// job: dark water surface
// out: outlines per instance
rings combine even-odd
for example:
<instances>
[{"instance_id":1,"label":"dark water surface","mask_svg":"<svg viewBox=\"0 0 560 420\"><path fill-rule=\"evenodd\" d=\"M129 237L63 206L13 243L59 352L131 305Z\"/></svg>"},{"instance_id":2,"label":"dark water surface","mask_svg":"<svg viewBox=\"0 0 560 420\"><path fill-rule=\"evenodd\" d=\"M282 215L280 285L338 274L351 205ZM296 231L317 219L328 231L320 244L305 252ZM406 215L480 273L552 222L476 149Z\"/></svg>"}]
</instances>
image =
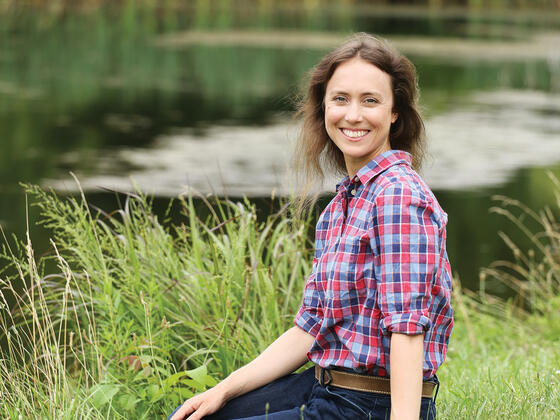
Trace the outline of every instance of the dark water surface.
<instances>
[{"instance_id":1,"label":"dark water surface","mask_svg":"<svg viewBox=\"0 0 560 420\"><path fill-rule=\"evenodd\" d=\"M183 191L187 183L203 190L225 172L225 189L230 196L251 195L265 213L273 205L268 198L272 190L283 191L279 176L287 157L283 154L296 123L290 120L302 77L344 35L361 30L386 35L414 61L419 73L423 107L432 153L424 174L449 215L448 249L455 270L466 287L477 288L479 268L497 259L511 259L510 253L498 237L499 229L514 233L510 222L489 212L494 194L510 195L535 208L555 204L554 190L546 171L560 175L560 58L558 54L560 19L557 13L496 11L484 14L478 11L348 7L312 8L284 7L274 2L256 2L253 8L222 1L222 7L198 5L174 8L142 7L125 2L123 7L80 12L48 13L20 9L0 14L0 222L5 231L22 237L25 227L25 199L19 182L37 183L64 191L75 188L68 171L76 172L91 202L108 211L117 207L113 193L102 193L98 186L123 189L130 185L129 176L133 176L142 190L156 194L155 207L165 209L167 200ZM29 217L38 254L48 249L48 233L33 227L39 217L32 208ZM498 293L508 294L500 285L492 285Z\"/></svg>"}]
</instances>

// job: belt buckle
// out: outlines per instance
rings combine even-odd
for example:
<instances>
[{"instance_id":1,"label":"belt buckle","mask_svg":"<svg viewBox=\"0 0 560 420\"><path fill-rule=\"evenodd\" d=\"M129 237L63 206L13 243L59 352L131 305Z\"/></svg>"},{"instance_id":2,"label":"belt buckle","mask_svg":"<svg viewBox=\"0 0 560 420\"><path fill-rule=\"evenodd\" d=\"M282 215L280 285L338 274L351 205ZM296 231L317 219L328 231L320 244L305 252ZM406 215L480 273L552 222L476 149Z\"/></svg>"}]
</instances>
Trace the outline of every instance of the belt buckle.
<instances>
[{"instance_id":1,"label":"belt buckle","mask_svg":"<svg viewBox=\"0 0 560 420\"><path fill-rule=\"evenodd\" d=\"M328 369L321 367L320 382L321 386L328 386L332 381L332 374L330 373L330 369ZM325 373L327 373L328 378L328 382L325 382Z\"/></svg>"}]
</instances>

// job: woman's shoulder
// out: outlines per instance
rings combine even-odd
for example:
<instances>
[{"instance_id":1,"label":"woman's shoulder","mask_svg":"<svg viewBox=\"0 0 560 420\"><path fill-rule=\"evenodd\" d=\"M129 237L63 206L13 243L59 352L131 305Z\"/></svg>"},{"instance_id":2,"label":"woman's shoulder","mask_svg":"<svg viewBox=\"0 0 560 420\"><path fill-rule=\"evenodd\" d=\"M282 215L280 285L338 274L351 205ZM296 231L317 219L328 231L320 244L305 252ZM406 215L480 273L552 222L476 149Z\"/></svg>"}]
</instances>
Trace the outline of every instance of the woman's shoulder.
<instances>
[{"instance_id":1,"label":"woman's shoulder","mask_svg":"<svg viewBox=\"0 0 560 420\"><path fill-rule=\"evenodd\" d=\"M380 175L374 182L374 198L376 202L388 200L399 203L419 206L428 208L433 211L436 217L447 221L447 215L440 205L433 192L421 176L408 165L395 165Z\"/></svg>"},{"instance_id":2,"label":"woman's shoulder","mask_svg":"<svg viewBox=\"0 0 560 420\"><path fill-rule=\"evenodd\" d=\"M431 202L435 197L432 191L419 174L408 165L404 164L392 166L382 173L375 179L374 183L375 195L380 195L397 192L407 193L424 201Z\"/></svg>"}]
</instances>

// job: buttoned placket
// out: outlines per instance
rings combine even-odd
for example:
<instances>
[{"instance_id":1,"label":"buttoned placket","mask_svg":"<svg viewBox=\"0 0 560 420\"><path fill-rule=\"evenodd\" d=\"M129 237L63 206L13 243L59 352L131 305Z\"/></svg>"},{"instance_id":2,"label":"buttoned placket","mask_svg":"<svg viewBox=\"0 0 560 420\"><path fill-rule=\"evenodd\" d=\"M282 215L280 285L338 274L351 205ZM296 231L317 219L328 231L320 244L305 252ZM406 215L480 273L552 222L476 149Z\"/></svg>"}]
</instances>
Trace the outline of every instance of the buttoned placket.
<instances>
[{"instance_id":1,"label":"buttoned placket","mask_svg":"<svg viewBox=\"0 0 560 420\"><path fill-rule=\"evenodd\" d=\"M339 189L338 193L342 216L340 221L335 224L334 228L334 232L335 230L336 237L340 237L343 231L346 224L347 212L348 203L347 196L347 192L346 187L342 186Z\"/></svg>"},{"instance_id":2,"label":"buttoned placket","mask_svg":"<svg viewBox=\"0 0 560 420\"><path fill-rule=\"evenodd\" d=\"M347 214L349 209L353 206L350 205L352 204L352 199L355 198L359 187L359 179L356 174L351 181L348 187L346 196L347 200Z\"/></svg>"},{"instance_id":3,"label":"buttoned placket","mask_svg":"<svg viewBox=\"0 0 560 420\"><path fill-rule=\"evenodd\" d=\"M342 232L347 220L349 213L348 211L351 206L352 200L357 194L358 186L359 179L357 175L355 175L347 186L341 188L339 192L341 195L341 201L343 213L343 225L341 231Z\"/></svg>"},{"instance_id":4,"label":"buttoned placket","mask_svg":"<svg viewBox=\"0 0 560 420\"><path fill-rule=\"evenodd\" d=\"M352 198L355 197L357 192L359 179L357 175L355 175L351 181L350 185L349 186L350 189L349 194Z\"/></svg>"}]
</instances>

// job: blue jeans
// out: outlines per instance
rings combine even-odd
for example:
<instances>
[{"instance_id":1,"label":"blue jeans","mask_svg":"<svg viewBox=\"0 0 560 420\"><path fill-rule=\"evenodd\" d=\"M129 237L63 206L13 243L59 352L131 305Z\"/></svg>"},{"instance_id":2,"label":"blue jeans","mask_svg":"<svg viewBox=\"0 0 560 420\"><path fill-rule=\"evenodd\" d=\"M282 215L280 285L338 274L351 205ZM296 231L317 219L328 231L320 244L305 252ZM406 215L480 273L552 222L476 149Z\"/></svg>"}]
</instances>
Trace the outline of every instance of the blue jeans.
<instances>
[{"instance_id":1,"label":"blue jeans","mask_svg":"<svg viewBox=\"0 0 560 420\"><path fill-rule=\"evenodd\" d=\"M321 386L315 378L314 367L298 374L291 374L274 381L269 384L231 400L219 412L203 418L207 420L323 420L357 419L390 420L391 398L387 395L348 390L332 386ZM434 399L422 398L420 416L421 420L436 420L436 411Z\"/></svg>"}]
</instances>

